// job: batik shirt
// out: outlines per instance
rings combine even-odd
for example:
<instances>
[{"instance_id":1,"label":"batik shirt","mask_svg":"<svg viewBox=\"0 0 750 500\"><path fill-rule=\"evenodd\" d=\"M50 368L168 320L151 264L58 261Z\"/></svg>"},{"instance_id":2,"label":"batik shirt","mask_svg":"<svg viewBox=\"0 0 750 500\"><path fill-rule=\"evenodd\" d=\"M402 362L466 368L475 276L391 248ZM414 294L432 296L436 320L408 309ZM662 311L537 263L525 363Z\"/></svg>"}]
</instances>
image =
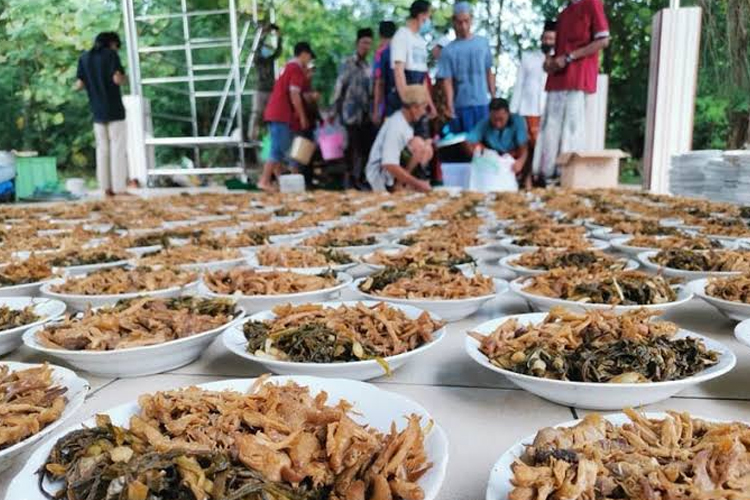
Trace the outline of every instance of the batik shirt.
<instances>
[{"instance_id":1,"label":"batik shirt","mask_svg":"<svg viewBox=\"0 0 750 500\"><path fill-rule=\"evenodd\" d=\"M333 100L338 114L342 122L346 125L352 125L363 124L368 120L371 107L371 77L370 68L366 60L359 57L355 54L347 59L343 64L336 83Z\"/></svg>"}]
</instances>

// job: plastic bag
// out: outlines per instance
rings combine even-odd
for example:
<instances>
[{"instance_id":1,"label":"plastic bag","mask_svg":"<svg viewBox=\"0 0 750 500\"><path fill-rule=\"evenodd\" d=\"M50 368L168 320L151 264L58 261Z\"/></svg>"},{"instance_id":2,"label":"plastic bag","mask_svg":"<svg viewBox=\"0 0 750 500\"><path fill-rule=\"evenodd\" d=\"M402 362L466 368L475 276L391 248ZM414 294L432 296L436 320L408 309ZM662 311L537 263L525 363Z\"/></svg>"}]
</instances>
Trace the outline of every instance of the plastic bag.
<instances>
[{"instance_id":1,"label":"plastic bag","mask_svg":"<svg viewBox=\"0 0 750 500\"><path fill-rule=\"evenodd\" d=\"M484 151L475 153L471 162L470 190L482 192L509 191L518 191L518 185L513 168L514 159L508 154L501 156L493 150L485 149Z\"/></svg>"}]
</instances>

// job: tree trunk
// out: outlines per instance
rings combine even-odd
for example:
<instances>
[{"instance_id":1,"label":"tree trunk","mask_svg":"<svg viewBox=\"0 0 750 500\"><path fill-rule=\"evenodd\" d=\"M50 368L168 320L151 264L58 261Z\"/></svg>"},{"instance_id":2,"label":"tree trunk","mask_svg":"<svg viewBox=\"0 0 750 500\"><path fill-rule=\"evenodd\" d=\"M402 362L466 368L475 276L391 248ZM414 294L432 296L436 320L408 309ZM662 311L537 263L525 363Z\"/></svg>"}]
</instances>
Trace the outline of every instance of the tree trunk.
<instances>
[{"instance_id":1,"label":"tree trunk","mask_svg":"<svg viewBox=\"0 0 750 500\"><path fill-rule=\"evenodd\" d=\"M748 46L750 45L750 2L746 0L727 0L728 51L730 71L730 83L736 89L743 89L750 92L750 67ZM750 143L750 119L745 112L734 109L728 109L729 126L728 149L739 149Z\"/></svg>"}]
</instances>

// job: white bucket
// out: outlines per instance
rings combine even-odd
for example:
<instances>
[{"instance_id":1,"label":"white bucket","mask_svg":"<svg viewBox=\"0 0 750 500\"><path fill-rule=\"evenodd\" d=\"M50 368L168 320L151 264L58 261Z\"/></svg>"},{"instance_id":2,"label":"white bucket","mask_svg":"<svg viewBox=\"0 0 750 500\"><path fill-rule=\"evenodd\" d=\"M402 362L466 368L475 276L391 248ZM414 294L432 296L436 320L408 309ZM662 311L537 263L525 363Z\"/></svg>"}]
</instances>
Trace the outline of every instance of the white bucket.
<instances>
[{"instance_id":1,"label":"white bucket","mask_svg":"<svg viewBox=\"0 0 750 500\"><path fill-rule=\"evenodd\" d=\"M303 165L308 165L310 162L317 147L316 143L301 136L296 136L293 141L289 153L289 157L293 160Z\"/></svg>"},{"instance_id":2,"label":"white bucket","mask_svg":"<svg viewBox=\"0 0 750 500\"><path fill-rule=\"evenodd\" d=\"M300 174L287 174L279 176L279 187L281 193L296 193L305 191L305 185L304 176Z\"/></svg>"},{"instance_id":3,"label":"white bucket","mask_svg":"<svg viewBox=\"0 0 750 500\"><path fill-rule=\"evenodd\" d=\"M74 195L81 196L85 194L85 183L84 179L80 178L70 178L66 180L65 189Z\"/></svg>"}]
</instances>

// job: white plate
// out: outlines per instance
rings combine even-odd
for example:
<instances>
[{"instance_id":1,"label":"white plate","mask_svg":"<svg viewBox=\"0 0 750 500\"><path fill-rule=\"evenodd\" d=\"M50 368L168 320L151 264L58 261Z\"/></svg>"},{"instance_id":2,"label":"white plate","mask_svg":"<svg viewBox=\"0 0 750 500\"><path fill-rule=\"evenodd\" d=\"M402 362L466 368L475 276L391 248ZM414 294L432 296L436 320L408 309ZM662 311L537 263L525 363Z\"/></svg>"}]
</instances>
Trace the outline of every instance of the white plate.
<instances>
[{"instance_id":1,"label":"white plate","mask_svg":"<svg viewBox=\"0 0 750 500\"><path fill-rule=\"evenodd\" d=\"M52 278L34 283L23 284L10 286L0 287L0 297L30 297L38 296L40 292L40 288L46 283L56 278Z\"/></svg>"},{"instance_id":2,"label":"white plate","mask_svg":"<svg viewBox=\"0 0 750 500\"><path fill-rule=\"evenodd\" d=\"M735 326L734 332L735 338L745 346L750 347L750 320L743 320Z\"/></svg>"},{"instance_id":3,"label":"white plate","mask_svg":"<svg viewBox=\"0 0 750 500\"><path fill-rule=\"evenodd\" d=\"M243 265L245 262L245 257L243 256L238 258L216 261L211 261L199 263L188 264L184 264L177 266L186 270L198 272L204 272L227 271L233 268Z\"/></svg>"},{"instance_id":4,"label":"white plate","mask_svg":"<svg viewBox=\"0 0 750 500\"><path fill-rule=\"evenodd\" d=\"M511 261L514 261L521 257L522 254L511 254L499 259L499 265L503 268L515 273L520 276L532 276L542 274L548 272L544 270L532 269L512 264ZM637 261L628 258L625 270L633 270L638 269L639 265Z\"/></svg>"},{"instance_id":5,"label":"white plate","mask_svg":"<svg viewBox=\"0 0 750 500\"><path fill-rule=\"evenodd\" d=\"M145 255L150 253L157 252L163 249L163 245L159 244L155 245L137 247L126 248L126 251L132 254L137 258L139 258Z\"/></svg>"},{"instance_id":6,"label":"white plate","mask_svg":"<svg viewBox=\"0 0 750 500\"><path fill-rule=\"evenodd\" d=\"M489 295L459 299L448 300L446 299L406 299L372 295L363 292L359 290L359 285L367 278L361 278L356 280L352 283L351 288L357 295L371 301L383 301L392 304L408 305L424 310L449 322L453 322L467 317L473 314L481 308L484 303L504 293L508 290L508 284L505 280L493 278L495 285L495 292Z\"/></svg>"},{"instance_id":7,"label":"white plate","mask_svg":"<svg viewBox=\"0 0 750 500\"><path fill-rule=\"evenodd\" d=\"M306 303L313 303L325 301L331 299L352 282L351 276L345 273L337 273L338 285L327 289L291 294L265 295L243 295L239 293L231 294L218 294L211 291L202 279L198 287L198 294L204 296L214 298L224 298L236 300L240 307L244 309L246 313L251 314L271 309L277 305L287 303L296 305ZM301 274L314 274L307 270Z\"/></svg>"},{"instance_id":8,"label":"white plate","mask_svg":"<svg viewBox=\"0 0 750 500\"><path fill-rule=\"evenodd\" d=\"M508 498L513 489L511 481L513 477L511 467L515 460L523 455L527 447L535 441L536 433L523 439L518 442L500 457L491 470L487 487L485 500L504 500ZM612 423L619 426L632 421L623 413L604 415L603 418ZM662 419L668 415L664 413L645 413L646 417L650 419ZM580 420L574 420L556 425L553 427L572 427L582 421ZM692 419L699 419L712 422L717 422L716 419L707 418L691 415Z\"/></svg>"},{"instance_id":9,"label":"white plate","mask_svg":"<svg viewBox=\"0 0 750 500\"><path fill-rule=\"evenodd\" d=\"M750 318L750 304L744 304L740 302L735 302L711 296L705 292L705 287L708 281L707 277L689 282L686 286L689 289L697 296L716 308L722 313L729 318L738 321L742 321Z\"/></svg>"},{"instance_id":10,"label":"white plate","mask_svg":"<svg viewBox=\"0 0 750 500\"><path fill-rule=\"evenodd\" d=\"M278 376L268 379L272 383L283 384L289 381L293 381L300 385L309 387L313 395L325 390L328 395L328 404L333 405L343 399L353 404L352 419L361 424L366 424L385 433L389 432L392 423L400 430L404 428L406 423L405 416L415 414L421 416L423 427L433 421L429 434L425 436L424 443L428 461L433 463L432 467L418 482L424 493L425 500L435 500L445 477L448 462L449 450L448 441L445 433L440 426L422 406L398 394L386 391L368 383L341 379L333 379L299 376L292 377ZM45 461L54 443L49 442L34 453L28 460L26 465L11 482L8 489L7 498L16 500L48 500L38 489L36 471ZM199 385L202 389L214 391L231 390L243 393L247 393L255 383L255 379L233 379ZM115 425L128 426L130 417L141 411L136 400L105 411ZM91 418L80 425L67 429L71 431L88 426L95 426L95 419ZM45 487L49 491L51 485L45 481Z\"/></svg>"},{"instance_id":11,"label":"white plate","mask_svg":"<svg viewBox=\"0 0 750 500\"><path fill-rule=\"evenodd\" d=\"M294 241L303 239L312 235L315 232L311 230L302 231L293 233L285 234L269 235L269 241L273 244L285 244Z\"/></svg>"},{"instance_id":12,"label":"white plate","mask_svg":"<svg viewBox=\"0 0 750 500\"><path fill-rule=\"evenodd\" d=\"M116 304L119 300L132 299L138 297L163 298L171 298L192 292L198 285L198 280L183 286L177 286L159 290L120 294L90 295L84 295L60 293L51 291L52 286L58 285L64 283L66 279L57 279L48 282L43 285L40 290L43 296L58 300L63 302L74 311L79 312L85 311L90 308L97 308Z\"/></svg>"},{"instance_id":13,"label":"white plate","mask_svg":"<svg viewBox=\"0 0 750 500\"><path fill-rule=\"evenodd\" d=\"M249 321L262 321L275 318L275 314L269 310L255 314L225 331L222 337L224 345L237 356L259 363L271 372L284 375L294 374L327 377L335 377L356 380L367 380L385 375L383 367L376 360L368 360L351 362L329 363L296 362L279 360L268 357L257 356L246 350L247 341L242 330L245 323ZM384 358L390 370L394 371L413 357L419 356L439 343L446 336L444 327L433 333L433 341L408 352ZM361 303L368 307L375 305L380 302L366 301L348 301L344 302L325 302L320 304L327 308L336 307L343 305L352 306ZM414 307L394 304L388 305L404 312L407 317L414 319L420 316L424 312ZM432 315L433 319L440 320L436 316Z\"/></svg>"},{"instance_id":14,"label":"white plate","mask_svg":"<svg viewBox=\"0 0 750 500\"><path fill-rule=\"evenodd\" d=\"M523 284L529 277L521 277L510 282L510 290L515 293L527 301L532 308L537 311L548 311L553 307L558 306L562 306L577 312L596 309L601 310L613 310L618 313L636 309L647 309L665 312L669 310L685 304L693 298L693 293L684 287L677 287L677 300L672 302L652 305L615 305L579 302L555 298L545 297L529 293L522 290Z\"/></svg>"},{"instance_id":15,"label":"white plate","mask_svg":"<svg viewBox=\"0 0 750 500\"><path fill-rule=\"evenodd\" d=\"M695 280L705 278L710 276L717 277L737 276L743 274L742 272L716 272L694 271L687 271L661 266L652 262L651 259L659 253L658 251L649 251L638 254L638 259L645 268L653 272L660 273L667 277L674 278L679 278L689 280Z\"/></svg>"},{"instance_id":16,"label":"white plate","mask_svg":"<svg viewBox=\"0 0 750 500\"><path fill-rule=\"evenodd\" d=\"M66 406L59 418L36 434L12 446L0 451L0 473L10 467L14 459L27 451L36 443L51 433L81 408L90 386L87 382L68 369L53 365L49 365L53 373L53 381L57 384L67 388L65 395L67 402ZM13 371L23 370L39 366L39 364L31 364L15 362L0 362L1 365L7 365ZM17 495L5 495L9 499L24 499L30 490L26 490ZM32 478L33 474L28 477Z\"/></svg>"},{"instance_id":17,"label":"white plate","mask_svg":"<svg viewBox=\"0 0 750 500\"><path fill-rule=\"evenodd\" d=\"M258 263L257 250L244 250L243 252L247 265L255 269L264 271L279 270L284 270L293 272L318 274L331 270L337 272L342 272L347 271L352 268L360 264L354 258L352 263L344 264L340 264L322 267L315 267L301 268L278 266L262 266Z\"/></svg>"},{"instance_id":18,"label":"white plate","mask_svg":"<svg viewBox=\"0 0 750 500\"><path fill-rule=\"evenodd\" d=\"M123 267L129 264L130 260L120 260L111 262L85 265L61 267L53 268L64 271L67 275L76 275L87 274L97 270L119 267Z\"/></svg>"},{"instance_id":19,"label":"white plate","mask_svg":"<svg viewBox=\"0 0 750 500\"><path fill-rule=\"evenodd\" d=\"M197 359L218 335L244 317L244 311L240 311L232 320L221 326L192 336L155 345L107 351L77 351L44 347L36 340L36 335L43 327L27 330L23 336L24 344L35 351L61 359L78 369L103 377L136 377L165 372L188 364Z\"/></svg>"},{"instance_id":20,"label":"white plate","mask_svg":"<svg viewBox=\"0 0 750 500\"><path fill-rule=\"evenodd\" d=\"M640 253L653 251L658 252L659 248L642 247L638 247L627 245L627 242L633 238L632 234L616 238L610 242L614 249L618 251L629 255L630 256L637 258ZM726 249L736 249L738 245L736 242L730 242L719 240Z\"/></svg>"},{"instance_id":21,"label":"white plate","mask_svg":"<svg viewBox=\"0 0 750 500\"><path fill-rule=\"evenodd\" d=\"M0 298L0 306L6 306L15 310L19 310L31 305L35 314L41 317L40 319L32 323L6 330L0 331L0 355L3 355L14 350L22 344L22 339L23 333L27 330L54 320L59 318L65 313L66 307L61 301L42 298L20 297L13 297L11 298Z\"/></svg>"},{"instance_id":22,"label":"white plate","mask_svg":"<svg viewBox=\"0 0 750 500\"><path fill-rule=\"evenodd\" d=\"M500 240L496 245L509 253L519 253L532 252L538 250L539 246L520 246L513 243L513 241L518 237L508 237ZM589 240L591 244L591 249L606 250L610 246L608 242L600 240Z\"/></svg>"},{"instance_id":23,"label":"white plate","mask_svg":"<svg viewBox=\"0 0 750 500\"><path fill-rule=\"evenodd\" d=\"M715 365L698 374L681 380L645 383L610 383L576 382L547 379L518 373L495 366L479 349L481 342L467 335L465 341L465 350L472 359L484 367L506 377L517 386L540 397L565 406L599 410L619 410L625 407L636 407L654 403L667 399L689 387L721 376L730 371L736 364L736 358L732 351L722 344L704 336L685 330L680 330L675 338L692 337L702 340L708 349L720 353L719 362ZM507 316L491 320L470 330L485 335L490 334L501 324L510 319L517 319L521 325L542 323L548 313L532 313Z\"/></svg>"}]
</instances>

